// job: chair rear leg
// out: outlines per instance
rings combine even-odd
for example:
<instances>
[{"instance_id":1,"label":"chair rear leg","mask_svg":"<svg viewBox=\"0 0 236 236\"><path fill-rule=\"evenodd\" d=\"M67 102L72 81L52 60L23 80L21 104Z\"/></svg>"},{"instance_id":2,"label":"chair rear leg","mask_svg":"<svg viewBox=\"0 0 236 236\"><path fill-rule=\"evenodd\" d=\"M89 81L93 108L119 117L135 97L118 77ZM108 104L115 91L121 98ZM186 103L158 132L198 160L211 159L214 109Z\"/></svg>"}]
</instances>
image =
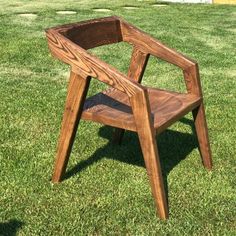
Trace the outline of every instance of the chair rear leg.
<instances>
[{"instance_id":1,"label":"chair rear leg","mask_svg":"<svg viewBox=\"0 0 236 236\"><path fill-rule=\"evenodd\" d=\"M212 158L209 140L208 134L208 130L206 121L204 107L203 103L198 107L196 108L192 111L195 125L196 132L198 139L200 152L203 163L203 164L207 169L211 170L212 168Z\"/></svg>"},{"instance_id":2,"label":"chair rear leg","mask_svg":"<svg viewBox=\"0 0 236 236\"><path fill-rule=\"evenodd\" d=\"M113 132L112 142L115 144L116 144L120 145L122 141L125 131L124 129L119 128L115 128L115 130Z\"/></svg>"},{"instance_id":3,"label":"chair rear leg","mask_svg":"<svg viewBox=\"0 0 236 236\"><path fill-rule=\"evenodd\" d=\"M65 172L66 168L68 162L72 147L75 136L83 108L83 104L86 96L90 81L90 77L84 78L78 75L71 71L66 101L61 130L58 145L56 159L55 163L54 172L52 179L53 182L57 182L61 181L62 177Z\"/></svg>"},{"instance_id":4,"label":"chair rear leg","mask_svg":"<svg viewBox=\"0 0 236 236\"><path fill-rule=\"evenodd\" d=\"M146 66L149 58L149 54L147 53L145 53L138 48L139 47L134 46L133 49L130 64L128 72L128 77L136 81L136 82L141 83ZM113 143L121 145L122 139L124 135L125 130L124 129L116 128L113 134Z\"/></svg>"}]
</instances>

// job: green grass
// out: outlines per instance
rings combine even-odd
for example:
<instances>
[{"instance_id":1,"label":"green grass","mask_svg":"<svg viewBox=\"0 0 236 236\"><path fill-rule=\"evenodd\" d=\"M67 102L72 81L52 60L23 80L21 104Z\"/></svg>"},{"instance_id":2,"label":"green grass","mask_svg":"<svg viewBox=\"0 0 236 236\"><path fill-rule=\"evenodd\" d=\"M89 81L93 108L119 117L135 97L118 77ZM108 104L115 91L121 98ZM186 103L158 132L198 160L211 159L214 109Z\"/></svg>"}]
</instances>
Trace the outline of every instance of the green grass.
<instances>
[{"instance_id":1,"label":"green grass","mask_svg":"<svg viewBox=\"0 0 236 236\"><path fill-rule=\"evenodd\" d=\"M164 7L155 7L151 5L156 1L56 1L12 1L2 0L0 10L0 201L0 235L46 235L236 235L236 188L235 184L236 162L235 142L236 138L235 126L236 108L236 50L236 6L171 4ZM168 221L160 221L155 215L155 210L137 136L133 133L126 132L122 146L113 146L109 141L112 135L112 128L88 122L81 122L74 145L67 171L66 178L61 184L54 185L50 182L68 80L69 67L50 57L44 33L45 28L65 23L74 22L109 15L119 15L170 46L195 59L199 62L214 163L214 170L210 173L203 168L198 151L196 138L192 130L191 116L186 117L162 134L158 140L164 179L168 187L168 195L170 210L170 217ZM185 91L181 70L162 61L150 58L143 83L168 89ZM128 69L130 46L118 44L92 50L96 55L124 72ZM99 92L105 86L93 80L88 95ZM74 15L56 15L57 10L73 10L78 13ZM93 12L93 8L110 8L111 12ZM17 13L37 13L37 17L23 17ZM124 5L138 6L140 9L128 10L122 9Z\"/></svg>"}]
</instances>

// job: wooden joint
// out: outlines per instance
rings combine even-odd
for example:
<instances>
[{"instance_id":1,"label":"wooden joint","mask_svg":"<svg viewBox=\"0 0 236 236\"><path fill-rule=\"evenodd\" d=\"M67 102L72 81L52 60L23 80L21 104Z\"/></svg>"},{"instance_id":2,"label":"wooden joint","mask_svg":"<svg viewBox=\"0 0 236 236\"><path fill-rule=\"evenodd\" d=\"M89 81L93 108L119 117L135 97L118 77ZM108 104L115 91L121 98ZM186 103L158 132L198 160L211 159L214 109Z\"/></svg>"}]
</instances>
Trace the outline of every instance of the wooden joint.
<instances>
[{"instance_id":1,"label":"wooden joint","mask_svg":"<svg viewBox=\"0 0 236 236\"><path fill-rule=\"evenodd\" d=\"M136 91L136 93L135 93L130 96L129 95L130 100L135 99L138 97L143 96L141 97L145 97L145 96L147 93L147 89L148 88L145 87L141 88L142 89Z\"/></svg>"},{"instance_id":2,"label":"wooden joint","mask_svg":"<svg viewBox=\"0 0 236 236\"><path fill-rule=\"evenodd\" d=\"M198 95L196 96L202 97L202 91L201 87L199 71L198 64L196 61L194 64L190 66L183 70L184 78L187 90L188 93Z\"/></svg>"},{"instance_id":3,"label":"wooden joint","mask_svg":"<svg viewBox=\"0 0 236 236\"><path fill-rule=\"evenodd\" d=\"M80 68L73 66L72 65L70 70L72 70L70 71L77 75L80 75L81 78L86 79L88 79L86 78L90 76L88 75L81 70Z\"/></svg>"}]
</instances>

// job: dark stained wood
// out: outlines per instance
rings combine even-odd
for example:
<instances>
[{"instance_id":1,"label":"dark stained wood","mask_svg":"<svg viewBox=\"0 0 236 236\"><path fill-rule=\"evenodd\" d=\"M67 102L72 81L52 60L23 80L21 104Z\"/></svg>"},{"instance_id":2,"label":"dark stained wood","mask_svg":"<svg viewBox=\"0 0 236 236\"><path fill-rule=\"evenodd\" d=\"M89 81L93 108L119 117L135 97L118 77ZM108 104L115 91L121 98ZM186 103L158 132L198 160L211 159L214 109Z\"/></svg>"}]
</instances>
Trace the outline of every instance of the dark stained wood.
<instances>
[{"instance_id":1,"label":"dark stained wood","mask_svg":"<svg viewBox=\"0 0 236 236\"><path fill-rule=\"evenodd\" d=\"M82 112L83 105L87 92L89 86L90 78L83 78L76 74L71 72L66 101L61 130L58 145L55 166L54 173L52 179L53 182L59 182L64 174L72 147L74 139Z\"/></svg>"},{"instance_id":2,"label":"dark stained wood","mask_svg":"<svg viewBox=\"0 0 236 236\"><path fill-rule=\"evenodd\" d=\"M113 132L112 140L113 144L116 144L121 145L122 140L125 132L125 130L120 128L115 128Z\"/></svg>"},{"instance_id":3,"label":"dark stained wood","mask_svg":"<svg viewBox=\"0 0 236 236\"><path fill-rule=\"evenodd\" d=\"M73 71L83 76L87 75L96 78L102 82L107 84L125 93L129 96L131 96L137 92L142 90L142 88L137 82L129 80L128 77L106 63L91 55L85 50L63 36L53 29L48 29L47 34L48 44L52 54L56 57L60 59L64 62L71 65Z\"/></svg>"},{"instance_id":4,"label":"dark stained wood","mask_svg":"<svg viewBox=\"0 0 236 236\"><path fill-rule=\"evenodd\" d=\"M195 65L191 66L184 70L183 69L184 78L186 86L188 93L194 94L198 96L202 97L202 91L201 87L199 71L198 65L196 62Z\"/></svg>"},{"instance_id":5,"label":"dark stained wood","mask_svg":"<svg viewBox=\"0 0 236 236\"><path fill-rule=\"evenodd\" d=\"M46 31L53 29L80 46L85 49L88 49L103 45L105 45L122 41L122 37L119 18L115 17L107 17L103 18L84 21L78 23L74 23L58 26L51 28Z\"/></svg>"},{"instance_id":6,"label":"dark stained wood","mask_svg":"<svg viewBox=\"0 0 236 236\"><path fill-rule=\"evenodd\" d=\"M158 152L157 146L155 138L155 131L150 109L149 98L147 90L145 90L142 92L137 94L130 99L132 105L132 109L138 134L145 163L147 172L151 186L152 192L157 208L158 214L161 219L168 219L168 210L164 187L162 174Z\"/></svg>"},{"instance_id":7,"label":"dark stained wood","mask_svg":"<svg viewBox=\"0 0 236 236\"><path fill-rule=\"evenodd\" d=\"M96 20L97 21L87 22L81 23L76 25L68 26L67 27L62 29L60 27L60 32L63 33L68 38L75 43L80 45L81 48L88 49L93 48L98 46L105 45L122 41L122 37L120 27L120 23L118 19L114 19L113 17L108 17L108 18Z\"/></svg>"},{"instance_id":8,"label":"dark stained wood","mask_svg":"<svg viewBox=\"0 0 236 236\"><path fill-rule=\"evenodd\" d=\"M193 110L193 114L195 126L196 131L198 139L200 152L202 160L203 163L206 168L210 170L212 169L212 157L209 139L208 132L208 130L205 116L205 112L203 103L201 103L201 105Z\"/></svg>"},{"instance_id":9,"label":"dark stained wood","mask_svg":"<svg viewBox=\"0 0 236 236\"><path fill-rule=\"evenodd\" d=\"M128 72L128 77L138 82L139 83L141 83L144 72L148 61L149 55L149 54L142 52L138 47L134 46L131 58L131 60Z\"/></svg>"},{"instance_id":10,"label":"dark stained wood","mask_svg":"<svg viewBox=\"0 0 236 236\"><path fill-rule=\"evenodd\" d=\"M202 100L201 104L192 111L196 132L198 138L200 154L201 154L202 161L204 165L208 170L212 169L212 157L209 139L208 134L208 130L205 115L204 105ZM187 90L190 94L194 94L200 97L202 97L202 91L201 87L199 71L198 64L196 63L195 65L190 67L185 70L184 71L184 77Z\"/></svg>"},{"instance_id":11,"label":"dark stained wood","mask_svg":"<svg viewBox=\"0 0 236 236\"><path fill-rule=\"evenodd\" d=\"M54 27L46 30L48 44L52 55L71 66L71 73L61 131L57 152L54 174L52 179L54 183L61 180L66 168L79 121L81 119L102 123L117 128L113 138L120 143L125 130L137 131L146 167L158 213L161 219L166 219L168 215L168 208L163 183L161 168L155 136L192 110L203 163L207 169L212 169L212 160L202 94L198 65L195 61L168 47L144 32L120 18L114 16ZM145 87L140 84L150 54L182 68L187 91L187 93L181 93ZM121 41L128 42L134 47L127 77L113 67L90 54L86 49ZM85 100L91 76L110 86L110 88Z\"/></svg>"},{"instance_id":12,"label":"dark stained wood","mask_svg":"<svg viewBox=\"0 0 236 236\"><path fill-rule=\"evenodd\" d=\"M141 83L142 79L147 63L149 56L150 55L141 51L135 46L134 45L131 59L131 60L128 72L128 77L138 82L139 83ZM113 137L113 143L120 144L121 144L122 138L124 135L125 130L117 128L117 129L114 130Z\"/></svg>"},{"instance_id":13,"label":"dark stained wood","mask_svg":"<svg viewBox=\"0 0 236 236\"><path fill-rule=\"evenodd\" d=\"M121 20L121 30L123 38L123 41L128 42L134 45L142 50L142 51L157 57L168 62L177 66L183 69L185 69L195 64L196 62L180 53L179 53L173 49L171 49L159 41L132 25L128 23L123 20Z\"/></svg>"}]
</instances>

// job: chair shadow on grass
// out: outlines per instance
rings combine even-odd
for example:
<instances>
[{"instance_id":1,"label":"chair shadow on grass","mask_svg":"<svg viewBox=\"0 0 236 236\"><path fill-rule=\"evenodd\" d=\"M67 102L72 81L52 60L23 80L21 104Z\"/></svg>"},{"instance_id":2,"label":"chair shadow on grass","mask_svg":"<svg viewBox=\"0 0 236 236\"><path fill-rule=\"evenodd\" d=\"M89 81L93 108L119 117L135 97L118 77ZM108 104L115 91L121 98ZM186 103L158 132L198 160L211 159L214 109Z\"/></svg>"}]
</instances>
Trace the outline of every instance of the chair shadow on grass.
<instances>
[{"instance_id":1,"label":"chair shadow on grass","mask_svg":"<svg viewBox=\"0 0 236 236\"><path fill-rule=\"evenodd\" d=\"M13 219L12 219L7 222L1 223L0 221L0 235L3 236L15 236L17 232L24 224L23 222Z\"/></svg>"},{"instance_id":2,"label":"chair shadow on grass","mask_svg":"<svg viewBox=\"0 0 236 236\"><path fill-rule=\"evenodd\" d=\"M126 132L123 138L121 145L114 145L112 142L112 131L111 127L105 126L100 128L99 133L100 136L109 140L108 144L102 147L97 149L92 156L85 160L81 161L75 166L66 172L64 179L67 179L75 175L89 166L105 157L111 159L116 160L130 164L145 167L145 165L140 146L137 134L134 132ZM190 152L198 146L194 125L192 121L186 118L183 118L179 121L185 124L191 126L192 133L183 133L176 131L168 129L159 135L157 139L160 159L162 169L163 179L167 198L168 200L168 192L167 177L171 170L187 157Z\"/></svg>"}]
</instances>

